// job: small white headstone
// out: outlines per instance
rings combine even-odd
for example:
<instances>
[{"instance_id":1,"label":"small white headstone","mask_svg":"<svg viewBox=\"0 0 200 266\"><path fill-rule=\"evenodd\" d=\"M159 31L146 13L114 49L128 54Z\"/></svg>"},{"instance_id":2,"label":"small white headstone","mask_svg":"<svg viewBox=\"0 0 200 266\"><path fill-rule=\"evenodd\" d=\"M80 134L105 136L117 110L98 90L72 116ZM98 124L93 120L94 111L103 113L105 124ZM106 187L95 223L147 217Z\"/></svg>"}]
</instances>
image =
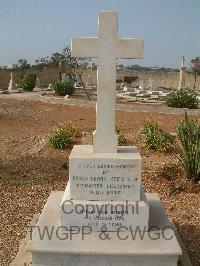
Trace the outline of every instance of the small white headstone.
<instances>
[{"instance_id":1,"label":"small white headstone","mask_svg":"<svg viewBox=\"0 0 200 266\"><path fill-rule=\"evenodd\" d=\"M151 90L155 89L155 83L153 79L149 79L149 87Z\"/></svg>"},{"instance_id":2,"label":"small white headstone","mask_svg":"<svg viewBox=\"0 0 200 266\"><path fill-rule=\"evenodd\" d=\"M125 85L124 83L121 83L120 88L123 89L124 89Z\"/></svg>"},{"instance_id":3,"label":"small white headstone","mask_svg":"<svg viewBox=\"0 0 200 266\"><path fill-rule=\"evenodd\" d=\"M38 76L36 79L36 87L34 88L39 89L40 89L41 86L40 79Z\"/></svg>"},{"instance_id":4,"label":"small white headstone","mask_svg":"<svg viewBox=\"0 0 200 266\"><path fill-rule=\"evenodd\" d=\"M50 90L54 89L53 88L52 84L49 84L48 89Z\"/></svg>"},{"instance_id":5,"label":"small white headstone","mask_svg":"<svg viewBox=\"0 0 200 266\"><path fill-rule=\"evenodd\" d=\"M161 82L161 86L165 88L166 87L165 82L163 79Z\"/></svg>"},{"instance_id":6,"label":"small white headstone","mask_svg":"<svg viewBox=\"0 0 200 266\"><path fill-rule=\"evenodd\" d=\"M144 82L145 81L141 80L139 85L139 89L143 90L144 88Z\"/></svg>"},{"instance_id":7,"label":"small white headstone","mask_svg":"<svg viewBox=\"0 0 200 266\"><path fill-rule=\"evenodd\" d=\"M13 76L13 72L11 72L10 75L10 79L8 87L8 91L11 91L16 89L14 80Z\"/></svg>"},{"instance_id":8,"label":"small white headstone","mask_svg":"<svg viewBox=\"0 0 200 266\"><path fill-rule=\"evenodd\" d=\"M70 79L69 75L68 75L64 73L63 75L62 73L62 82L70 81Z\"/></svg>"},{"instance_id":9,"label":"small white headstone","mask_svg":"<svg viewBox=\"0 0 200 266\"><path fill-rule=\"evenodd\" d=\"M123 89L124 92L127 92L128 91L128 87L126 85Z\"/></svg>"},{"instance_id":10,"label":"small white headstone","mask_svg":"<svg viewBox=\"0 0 200 266\"><path fill-rule=\"evenodd\" d=\"M179 78L179 82L178 89L185 87L185 65L184 67L185 62L185 58L183 55L181 62L180 74Z\"/></svg>"}]
</instances>

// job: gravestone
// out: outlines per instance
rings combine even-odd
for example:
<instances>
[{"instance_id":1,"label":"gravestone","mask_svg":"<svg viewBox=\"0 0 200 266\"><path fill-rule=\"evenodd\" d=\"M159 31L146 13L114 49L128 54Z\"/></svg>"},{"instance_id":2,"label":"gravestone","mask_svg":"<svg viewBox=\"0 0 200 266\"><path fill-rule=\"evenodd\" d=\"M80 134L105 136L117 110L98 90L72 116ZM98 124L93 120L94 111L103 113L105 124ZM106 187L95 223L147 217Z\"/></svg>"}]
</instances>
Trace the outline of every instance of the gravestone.
<instances>
[{"instance_id":1,"label":"gravestone","mask_svg":"<svg viewBox=\"0 0 200 266\"><path fill-rule=\"evenodd\" d=\"M163 79L161 82L161 87L166 88L165 81Z\"/></svg>"},{"instance_id":2,"label":"gravestone","mask_svg":"<svg viewBox=\"0 0 200 266\"><path fill-rule=\"evenodd\" d=\"M14 75L12 71L10 74L10 79L8 87L8 91L11 92L11 91L16 89L14 79Z\"/></svg>"},{"instance_id":3,"label":"gravestone","mask_svg":"<svg viewBox=\"0 0 200 266\"><path fill-rule=\"evenodd\" d=\"M122 89L124 89L126 85L122 82L120 85L120 89L124 90Z\"/></svg>"},{"instance_id":4,"label":"gravestone","mask_svg":"<svg viewBox=\"0 0 200 266\"><path fill-rule=\"evenodd\" d=\"M40 79L38 76L36 79L36 84L35 89L38 90L41 88L41 84Z\"/></svg>"},{"instance_id":5,"label":"gravestone","mask_svg":"<svg viewBox=\"0 0 200 266\"><path fill-rule=\"evenodd\" d=\"M116 84L116 70L117 58L141 58L143 55L143 41L135 39L117 39L117 17L115 13L104 12L100 12L99 19L99 32L98 37L88 38L74 38L72 41L72 56L80 58L86 58L88 57L97 58L98 67L97 72L97 97L96 120L96 130L93 137L94 145L94 152L117 152L117 136L115 130L115 106Z\"/></svg>"},{"instance_id":6,"label":"gravestone","mask_svg":"<svg viewBox=\"0 0 200 266\"><path fill-rule=\"evenodd\" d=\"M155 88L155 81L153 79L149 79L149 83L148 86L150 90L154 90Z\"/></svg>"},{"instance_id":7,"label":"gravestone","mask_svg":"<svg viewBox=\"0 0 200 266\"><path fill-rule=\"evenodd\" d=\"M94 83L91 76L89 75L88 74L86 81L87 79L86 84L87 89L88 88L92 88L94 85Z\"/></svg>"},{"instance_id":8,"label":"gravestone","mask_svg":"<svg viewBox=\"0 0 200 266\"><path fill-rule=\"evenodd\" d=\"M180 70L179 80L178 89L184 88L185 86L185 57L183 56L182 58Z\"/></svg>"},{"instance_id":9,"label":"gravestone","mask_svg":"<svg viewBox=\"0 0 200 266\"><path fill-rule=\"evenodd\" d=\"M125 85L123 89L123 92L128 92L128 90L129 88Z\"/></svg>"},{"instance_id":10,"label":"gravestone","mask_svg":"<svg viewBox=\"0 0 200 266\"><path fill-rule=\"evenodd\" d=\"M116 58L141 58L143 54L143 41L135 39L117 39L117 13L111 12L99 12L99 32L98 37L90 38L80 38L72 39L72 57L97 57L98 63L98 77L96 123L96 129L94 136L93 145L75 145L69 157L69 181L64 192L52 192L41 214L33 233L30 250L32 254L32 265L84 266L88 265L95 266L136 266L143 265L158 266L175 266L181 251L157 194L144 193L141 184L141 157L137 147L121 147L117 145L118 140L115 130ZM154 238L165 231L165 239L161 237ZM49 234L40 233L48 230Z\"/></svg>"},{"instance_id":11,"label":"gravestone","mask_svg":"<svg viewBox=\"0 0 200 266\"><path fill-rule=\"evenodd\" d=\"M49 84L47 89L50 90L54 89L53 88L53 84Z\"/></svg>"},{"instance_id":12,"label":"gravestone","mask_svg":"<svg viewBox=\"0 0 200 266\"><path fill-rule=\"evenodd\" d=\"M62 82L70 81L70 76L69 75L64 73L63 75L62 73Z\"/></svg>"},{"instance_id":13,"label":"gravestone","mask_svg":"<svg viewBox=\"0 0 200 266\"><path fill-rule=\"evenodd\" d=\"M144 90L144 81L142 80L140 80L139 87L140 90Z\"/></svg>"}]
</instances>

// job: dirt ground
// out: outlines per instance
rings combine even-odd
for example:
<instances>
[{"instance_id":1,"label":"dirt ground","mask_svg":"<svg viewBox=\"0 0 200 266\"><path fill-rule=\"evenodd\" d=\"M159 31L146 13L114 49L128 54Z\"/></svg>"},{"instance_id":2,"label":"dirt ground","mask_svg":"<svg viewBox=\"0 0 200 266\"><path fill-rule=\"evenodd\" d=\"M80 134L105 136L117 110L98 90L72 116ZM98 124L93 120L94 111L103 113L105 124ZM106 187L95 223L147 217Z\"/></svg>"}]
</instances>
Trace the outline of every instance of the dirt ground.
<instances>
[{"instance_id":1,"label":"dirt ground","mask_svg":"<svg viewBox=\"0 0 200 266\"><path fill-rule=\"evenodd\" d=\"M70 148L62 151L53 150L46 145L48 134L62 122L72 121L85 135L79 142L86 143L91 139L91 134L95 127L95 110L91 107L83 107L68 105L52 104L22 100L16 100L0 99L0 168L1 190L0 200L1 202L1 242L0 265L5 266L9 264L13 259L17 252L20 239L24 237L29 223L35 213L40 213L45 203L48 196L52 190L64 190L68 177L68 157L70 153ZM165 207L168 216L173 219L179 230L180 235L194 265L200 265L200 187L184 179L184 175L178 164L177 160L170 153L154 152L150 152L143 149L140 144L138 136L138 131L149 118L159 122L163 127L171 132L174 132L181 115L140 112L130 112L122 111L117 111L116 119L117 121L117 126L121 128L131 143L139 145L143 160L142 177L144 189L148 192L158 192ZM178 186L181 190L176 194L169 196L172 189ZM200 117L198 121L200 124Z\"/></svg>"}]
</instances>

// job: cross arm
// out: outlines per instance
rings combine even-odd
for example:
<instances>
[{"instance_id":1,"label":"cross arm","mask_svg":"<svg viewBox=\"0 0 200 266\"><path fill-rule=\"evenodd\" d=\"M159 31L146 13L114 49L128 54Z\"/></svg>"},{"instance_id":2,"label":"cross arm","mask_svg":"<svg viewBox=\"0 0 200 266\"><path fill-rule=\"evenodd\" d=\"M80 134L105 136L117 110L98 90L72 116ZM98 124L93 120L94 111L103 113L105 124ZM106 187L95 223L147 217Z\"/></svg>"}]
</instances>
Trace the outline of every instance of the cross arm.
<instances>
[{"instance_id":1,"label":"cross arm","mask_svg":"<svg viewBox=\"0 0 200 266\"><path fill-rule=\"evenodd\" d=\"M97 51L98 49L97 44L98 38L94 37L95 38L89 37L91 38L83 37L81 38L72 38L71 43L71 53L72 57L81 58L89 58L89 57L93 58L97 57Z\"/></svg>"},{"instance_id":2,"label":"cross arm","mask_svg":"<svg viewBox=\"0 0 200 266\"><path fill-rule=\"evenodd\" d=\"M118 40L117 51L117 57L119 58L132 59L130 58L139 59L143 58L144 54L144 41L139 39L131 38L124 38Z\"/></svg>"}]
</instances>

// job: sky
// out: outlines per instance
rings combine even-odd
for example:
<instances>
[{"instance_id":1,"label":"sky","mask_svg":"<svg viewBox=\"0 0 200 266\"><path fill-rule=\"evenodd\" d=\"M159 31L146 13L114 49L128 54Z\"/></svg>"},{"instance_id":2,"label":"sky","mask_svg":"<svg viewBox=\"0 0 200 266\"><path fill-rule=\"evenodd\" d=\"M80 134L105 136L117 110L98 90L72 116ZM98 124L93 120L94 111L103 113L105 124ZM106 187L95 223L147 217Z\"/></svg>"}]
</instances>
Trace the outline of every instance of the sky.
<instances>
[{"instance_id":1,"label":"sky","mask_svg":"<svg viewBox=\"0 0 200 266\"><path fill-rule=\"evenodd\" d=\"M97 33L97 17L99 11L114 11L118 12L118 37L136 37L144 39L144 59L136 60L120 61L129 64L138 64L144 66L154 66L179 68L182 56L186 56L186 66L189 67L190 60L200 55L200 0L0 0L0 66L8 65L17 63L18 59L23 58L27 59L32 65L37 58L49 56L55 52L61 52L66 44L70 44L71 37L94 37Z\"/></svg>"}]
</instances>

